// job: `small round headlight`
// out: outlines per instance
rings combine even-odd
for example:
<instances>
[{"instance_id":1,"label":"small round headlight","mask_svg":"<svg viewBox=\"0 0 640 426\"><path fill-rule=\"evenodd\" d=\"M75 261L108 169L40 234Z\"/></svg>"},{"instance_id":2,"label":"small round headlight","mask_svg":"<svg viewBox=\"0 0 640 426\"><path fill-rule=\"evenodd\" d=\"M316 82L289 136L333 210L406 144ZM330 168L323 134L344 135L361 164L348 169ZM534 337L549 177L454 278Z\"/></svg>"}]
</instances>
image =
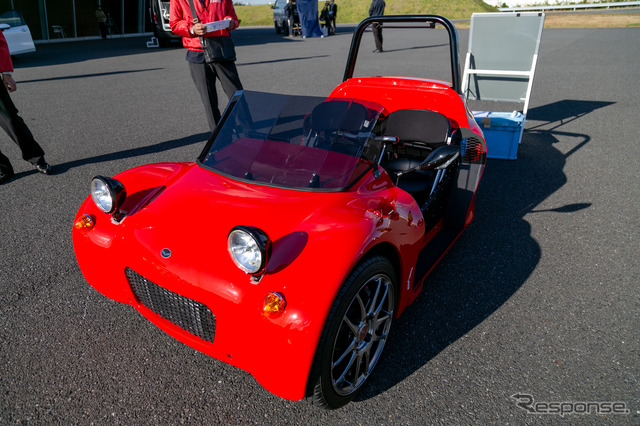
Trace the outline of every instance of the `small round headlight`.
<instances>
[{"instance_id":1,"label":"small round headlight","mask_svg":"<svg viewBox=\"0 0 640 426\"><path fill-rule=\"evenodd\" d=\"M244 226L237 226L231 230L228 236L228 250L232 259L238 268L248 274L255 275L262 273L266 267L269 244L269 240L264 232L256 228Z\"/></svg>"},{"instance_id":2,"label":"small round headlight","mask_svg":"<svg viewBox=\"0 0 640 426\"><path fill-rule=\"evenodd\" d=\"M110 214L116 212L123 202L126 197L126 191L123 184L117 180L112 178L108 178L100 176L96 176L91 182L91 195L93 201L99 209L105 213Z\"/></svg>"}]
</instances>

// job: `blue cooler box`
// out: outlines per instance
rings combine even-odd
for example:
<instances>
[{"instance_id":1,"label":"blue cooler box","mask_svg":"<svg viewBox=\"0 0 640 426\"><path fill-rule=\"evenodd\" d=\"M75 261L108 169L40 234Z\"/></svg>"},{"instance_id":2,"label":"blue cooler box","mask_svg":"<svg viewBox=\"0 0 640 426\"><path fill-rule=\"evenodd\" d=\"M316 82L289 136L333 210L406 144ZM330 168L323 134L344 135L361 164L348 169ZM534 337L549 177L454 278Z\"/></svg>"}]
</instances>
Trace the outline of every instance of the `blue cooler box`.
<instances>
[{"instance_id":1,"label":"blue cooler box","mask_svg":"<svg viewBox=\"0 0 640 426\"><path fill-rule=\"evenodd\" d=\"M516 159L518 146L521 140L525 116L519 112L499 112L473 111L474 117L484 134L487 147L487 158L506 159Z\"/></svg>"}]
</instances>

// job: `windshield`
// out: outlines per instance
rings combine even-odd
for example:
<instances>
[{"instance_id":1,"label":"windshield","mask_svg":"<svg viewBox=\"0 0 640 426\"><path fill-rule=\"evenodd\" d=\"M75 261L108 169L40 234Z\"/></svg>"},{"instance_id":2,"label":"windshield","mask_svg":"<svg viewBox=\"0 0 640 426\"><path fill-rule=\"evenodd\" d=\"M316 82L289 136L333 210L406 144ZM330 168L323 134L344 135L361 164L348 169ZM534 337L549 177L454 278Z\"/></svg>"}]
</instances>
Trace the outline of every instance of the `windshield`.
<instances>
[{"instance_id":1,"label":"windshield","mask_svg":"<svg viewBox=\"0 0 640 426\"><path fill-rule=\"evenodd\" d=\"M228 176L258 183L297 189L338 191L347 189L378 163L383 146L371 138L382 106L371 102L342 99L284 95L246 91L235 94L218 128L199 159L202 165Z\"/></svg>"},{"instance_id":2,"label":"windshield","mask_svg":"<svg viewBox=\"0 0 640 426\"><path fill-rule=\"evenodd\" d=\"M0 24L7 24L11 27L15 27L19 26L26 25L25 21L19 11L15 10L9 10L4 12L0 13Z\"/></svg>"}]
</instances>

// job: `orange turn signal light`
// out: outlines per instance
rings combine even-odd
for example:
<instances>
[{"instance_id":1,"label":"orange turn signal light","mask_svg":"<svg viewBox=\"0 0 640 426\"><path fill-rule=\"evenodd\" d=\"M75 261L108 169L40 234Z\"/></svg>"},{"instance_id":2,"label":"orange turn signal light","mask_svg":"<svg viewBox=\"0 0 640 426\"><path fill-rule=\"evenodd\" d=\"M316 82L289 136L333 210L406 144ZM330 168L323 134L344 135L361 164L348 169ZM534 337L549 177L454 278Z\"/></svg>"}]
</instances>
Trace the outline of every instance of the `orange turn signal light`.
<instances>
[{"instance_id":1,"label":"orange turn signal light","mask_svg":"<svg viewBox=\"0 0 640 426\"><path fill-rule=\"evenodd\" d=\"M79 219L75 222L74 227L77 229L84 229L89 230L93 228L95 224L93 217L87 214L85 214L78 218Z\"/></svg>"},{"instance_id":2,"label":"orange turn signal light","mask_svg":"<svg viewBox=\"0 0 640 426\"><path fill-rule=\"evenodd\" d=\"M269 292L266 296L263 303L263 316L270 318L277 318L283 313L286 306L286 302L284 297L281 293L273 292Z\"/></svg>"}]
</instances>

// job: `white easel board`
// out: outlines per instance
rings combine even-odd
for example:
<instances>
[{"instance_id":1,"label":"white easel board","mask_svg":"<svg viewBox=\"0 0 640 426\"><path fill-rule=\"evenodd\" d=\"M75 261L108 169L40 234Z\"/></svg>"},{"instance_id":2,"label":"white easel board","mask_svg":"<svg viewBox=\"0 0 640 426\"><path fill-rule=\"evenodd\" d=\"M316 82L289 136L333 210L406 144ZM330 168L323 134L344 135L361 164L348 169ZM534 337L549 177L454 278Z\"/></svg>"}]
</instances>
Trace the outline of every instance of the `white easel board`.
<instances>
[{"instance_id":1,"label":"white easel board","mask_svg":"<svg viewBox=\"0 0 640 426\"><path fill-rule=\"evenodd\" d=\"M517 146L520 142L530 98L544 22L544 13L533 12L513 13L478 13L471 16L469 46L466 58L462 82L462 90L468 100L512 102L523 104L521 114L512 114L516 119L511 127L520 127L512 136L505 137L500 133L495 133L491 128L491 115L499 115L504 126L504 119L507 113L495 113L488 111L474 111L474 115L483 129L487 141L489 158L516 158ZM509 156L491 156L491 143L513 143L515 138L516 148L506 150L501 145L493 152L510 152Z\"/></svg>"}]
</instances>

